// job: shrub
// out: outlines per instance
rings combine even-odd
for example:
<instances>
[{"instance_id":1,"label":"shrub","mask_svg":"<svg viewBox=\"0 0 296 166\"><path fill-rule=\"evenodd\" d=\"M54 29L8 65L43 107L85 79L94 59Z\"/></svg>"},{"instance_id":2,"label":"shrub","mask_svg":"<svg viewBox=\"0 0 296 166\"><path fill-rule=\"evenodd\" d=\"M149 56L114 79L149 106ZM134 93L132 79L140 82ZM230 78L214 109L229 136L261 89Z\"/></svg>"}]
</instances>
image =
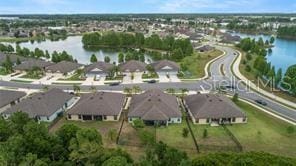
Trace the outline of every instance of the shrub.
<instances>
[{"instance_id":1,"label":"shrub","mask_svg":"<svg viewBox=\"0 0 296 166\"><path fill-rule=\"evenodd\" d=\"M108 137L111 141L115 141L116 139L116 137L117 133L115 129L110 129L108 132Z\"/></svg>"},{"instance_id":2,"label":"shrub","mask_svg":"<svg viewBox=\"0 0 296 166\"><path fill-rule=\"evenodd\" d=\"M245 68L245 69L247 72L251 72L251 68L250 65L247 64Z\"/></svg>"},{"instance_id":3,"label":"shrub","mask_svg":"<svg viewBox=\"0 0 296 166\"><path fill-rule=\"evenodd\" d=\"M288 128L287 126L287 133L289 134L293 134L295 132L295 128L293 126L289 126Z\"/></svg>"},{"instance_id":4,"label":"shrub","mask_svg":"<svg viewBox=\"0 0 296 166\"><path fill-rule=\"evenodd\" d=\"M134 121L133 119L133 126L136 128L144 128L145 125L144 124L143 120L139 119L135 119Z\"/></svg>"},{"instance_id":5,"label":"shrub","mask_svg":"<svg viewBox=\"0 0 296 166\"><path fill-rule=\"evenodd\" d=\"M207 129L204 129L203 134L203 138L207 138L208 136L208 134Z\"/></svg>"},{"instance_id":6,"label":"shrub","mask_svg":"<svg viewBox=\"0 0 296 166\"><path fill-rule=\"evenodd\" d=\"M189 130L187 128L183 128L183 133L182 134L184 138L188 137Z\"/></svg>"}]
</instances>

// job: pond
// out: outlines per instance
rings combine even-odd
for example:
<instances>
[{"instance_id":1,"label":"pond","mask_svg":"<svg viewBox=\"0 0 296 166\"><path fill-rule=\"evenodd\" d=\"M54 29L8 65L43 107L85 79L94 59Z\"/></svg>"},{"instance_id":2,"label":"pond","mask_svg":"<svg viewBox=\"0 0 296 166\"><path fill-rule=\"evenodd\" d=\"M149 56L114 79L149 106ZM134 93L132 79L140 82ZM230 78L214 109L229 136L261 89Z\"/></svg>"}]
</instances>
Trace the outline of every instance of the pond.
<instances>
[{"instance_id":1,"label":"pond","mask_svg":"<svg viewBox=\"0 0 296 166\"><path fill-rule=\"evenodd\" d=\"M73 56L73 58L78 60L79 63L85 64L89 64L90 62L90 58L92 54L95 54L98 60L100 61L104 61L104 56L109 56L111 60L110 62L118 62L118 57L119 51L118 51L114 49L98 49L94 51L84 49L81 40L82 40L82 36L70 36L63 40L55 41L47 40L39 42L35 41L36 42L23 42L19 44L21 47L25 47L33 51L36 47L37 48L44 50L48 50L50 54L54 51L62 52L64 50ZM145 53L145 58L146 62L152 61L150 57L146 54ZM14 43L8 43L10 44L14 46L15 47Z\"/></svg>"},{"instance_id":2,"label":"pond","mask_svg":"<svg viewBox=\"0 0 296 166\"><path fill-rule=\"evenodd\" d=\"M275 66L276 70L280 68L282 68L284 74L285 72L289 66L296 64L296 40L291 40L279 38L276 38L274 45L274 46L271 53L268 53L267 60L268 62L272 62L270 63ZM262 37L264 41L267 40L269 40L271 36L267 35L252 35L240 33L231 33L234 35L238 35L243 38L248 37L259 39L259 37Z\"/></svg>"}]
</instances>

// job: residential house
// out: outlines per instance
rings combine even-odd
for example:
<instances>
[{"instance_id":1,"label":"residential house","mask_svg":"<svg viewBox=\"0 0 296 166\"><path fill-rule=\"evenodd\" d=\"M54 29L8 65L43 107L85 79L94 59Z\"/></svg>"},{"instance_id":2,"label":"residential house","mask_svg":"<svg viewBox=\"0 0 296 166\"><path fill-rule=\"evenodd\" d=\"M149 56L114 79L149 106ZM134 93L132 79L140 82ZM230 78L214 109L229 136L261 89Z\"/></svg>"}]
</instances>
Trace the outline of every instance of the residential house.
<instances>
[{"instance_id":1,"label":"residential house","mask_svg":"<svg viewBox=\"0 0 296 166\"><path fill-rule=\"evenodd\" d=\"M72 109L70 109L67 113L67 119L70 120L90 120L111 121L118 121L125 103L125 95L121 94L122 93L100 92L95 92L97 93L86 94L82 94L82 95L78 103L74 105Z\"/></svg>"},{"instance_id":2,"label":"residential house","mask_svg":"<svg viewBox=\"0 0 296 166\"><path fill-rule=\"evenodd\" d=\"M2 64L7 61L6 60L7 56L9 56L10 60L13 64L14 67L19 59L20 62L26 61L24 60L27 60L27 58L19 56L15 54L5 54L1 52L0 53L0 64Z\"/></svg>"},{"instance_id":3,"label":"residential house","mask_svg":"<svg viewBox=\"0 0 296 166\"><path fill-rule=\"evenodd\" d=\"M4 111L14 105L20 102L21 98L22 98L27 95L25 94L27 93L16 91L4 90L0 90L0 113Z\"/></svg>"},{"instance_id":4,"label":"residential house","mask_svg":"<svg viewBox=\"0 0 296 166\"><path fill-rule=\"evenodd\" d=\"M137 119L141 119L143 120L145 124L154 124L167 125L170 123L181 123L182 119L182 115L180 111L178 101L176 97L172 95L168 94L165 93L160 90L156 89L151 89L153 90L149 90L144 93L136 95L133 96L129 107L128 120L130 123L134 121L133 120Z\"/></svg>"},{"instance_id":5,"label":"residential house","mask_svg":"<svg viewBox=\"0 0 296 166\"><path fill-rule=\"evenodd\" d=\"M155 62L151 64L151 65L157 73L172 74L178 74L179 70L180 70L180 66L175 62L167 60L162 60Z\"/></svg>"},{"instance_id":6,"label":"residential house","mask_svg":"<svg viewBox=\"0 0 296 166\"><path fill-rule=\"evenodd\" d=\"M61 89L54 88L44 92L38 93L26 98L19 103L9 108L2 113L4 117L4 118L8 118L9 116L15 112L20 111L24 112L28 114L30 118L33 118L39 121L43 121L50 122L54 120L57 116L61 114L77 100L77 97L74 96L68 93L62 91Z\"/></svg>"},{"instance_id":7,"label":"residential house","mask_svg":"<svg viewBox=\"0 0 296 166\"><path fill-rule=\"evenodd\" d=\"M77 69L82 69L83 65L73 62L66 61L63 61L59 62L55 64L49 66L45 68L46 72L49 73L53 73L66 75L70 75L74 74Z\"/></svg>"},{"instance_id":8,"label":"residential house","mask_svg":"<svg viewBox=\"0 0 296 166\"><path fill-rule=\"evenodd\" d=\"M53 63L51 62L41 60L37 59L30 59L26 61L25 61L22 63L14 67L15 70L20 71L25 71L34 69L34 67L37 67L41 69L41 70L45 70L46 67L53 65Z\"/></svg>"},{"instance_id":9,"label":"residential house","mask_svg":"<svg viewBox=\"0 0 296 166\"><path fill-rule=\"evenodd\" d=\"M132 60L128 61L119 65L120 69L121 72L126 73L141 72L145 72L146 70L146 64L142 62L135 60Z\"/></svg>"},{"instance_id":10,"label":"residential house","mask_svg":"<svg viewBox=\"0 0 296 166\"><path fill-rule=\"evenodd\" d=\"M197 94L193 95L190 95L185 97L183 101L184 103L185 108L186 106L188 112L191 117L194 124L224 124L245 123L247 122L247 118L245 114L241 111L239 107L234 104L230 99L226 97L221 95L211 94Z\"/></svg>"},{"instance_id":11,"label":"residential house","mask_svg":"<svg viewBox=\"0 0 296 166\"><path fill-rule=\"evenodd\" d=\"M109 74L110 72L114 66L113 64L108 63L100 61L89 65L85 67L85 72L87 77L93 77L97 75L104 76L110 75Z\"/></svg>"},{"instance_id":12,"label":"residential house","mask_svg":"<svg viewBox=\"0 0 296 166\"><path fill-rule=\"evenodd\" d=\"M203 46L202 46L196 49L200 52L206 52L211 51L215 49L216 48L209 45L205 45Z\"/></svg>"}]
</instances>

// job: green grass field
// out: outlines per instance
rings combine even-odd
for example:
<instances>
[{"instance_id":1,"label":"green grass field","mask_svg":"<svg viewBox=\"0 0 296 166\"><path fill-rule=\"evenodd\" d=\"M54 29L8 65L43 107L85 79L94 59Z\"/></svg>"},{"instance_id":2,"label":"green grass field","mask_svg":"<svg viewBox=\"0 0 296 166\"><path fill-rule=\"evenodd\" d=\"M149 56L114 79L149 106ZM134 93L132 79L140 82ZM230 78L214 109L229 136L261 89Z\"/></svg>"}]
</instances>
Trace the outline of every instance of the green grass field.
<instances>
[{"instance_id":1,"label":"green grass field","mask_svg":"<svg viewBox=\"0 0 296 166\"><path fill-rule=\"evenodd\" d=\"M214 50L212 51L211 51L203 53L194 53L194 55L186 57L180 62L180 64L184 64L188 69L189 74L190 72L190 76L185 76L180 79L189 79L200 78L204 76L205 74L204 69L207 63L211 60L223 54L222 53L220 50Z\"/></svg>"},{"instance_id":2,"label":"green grass field","mask_svg":"<svg viewBox=\"0 0 296 166\"><path fill-rule=\"evenodd\" d=\"M290 156L291 157L296 157L296 129L294 125L294 133L289 133L287 128L291 125L283 121L273 117L247 104L242 102L238 102L237 105L243 109L246 113L248 118L248 124L238 124L227 127L232 132L242 145L245 151L263 151L271 153L278 155Z\"/></svg>"}]
</instances>

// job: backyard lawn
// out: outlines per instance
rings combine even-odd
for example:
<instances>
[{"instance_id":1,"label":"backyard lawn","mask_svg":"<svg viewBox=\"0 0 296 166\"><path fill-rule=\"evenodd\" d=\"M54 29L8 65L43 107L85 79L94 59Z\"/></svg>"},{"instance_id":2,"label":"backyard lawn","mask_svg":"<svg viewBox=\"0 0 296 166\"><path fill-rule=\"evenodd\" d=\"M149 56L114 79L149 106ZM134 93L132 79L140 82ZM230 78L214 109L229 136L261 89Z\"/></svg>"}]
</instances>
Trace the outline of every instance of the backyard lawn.
<instances>
[{"instance_id":1,"label":"backyard lawn","mask_svg":"<svg viewBox=\"0 0 296 166\"><path fill-rule=\"evenodd\" d=\"M84 122L80 121L71 121L64 119L66 118L61 118L50 130L50 132L54 132L58 130L59 128L65 124L73 124L79 126L77 127L86 128L93 128L97 129L100 133L102 137L104 146L110 148L116 147L116 139L115 140L111 140L109 134L110 130L114 130L116 131L115 136L115 138L117 137L119 129L121 124L121 120L117 121L119 122L103 121L105 122L99 121L88 121Z\"/></svg>"},{"instance_id":2,"label":"backyard lawn","mask_svg":"<svg viewBox=\"0 0 296 166\"><path fill-rule=\"evenodd\" d=\"M273 117L243 102L238 102L237 105L243 109L246 113L248 118L248 124L240 124L229 126L228 125L228 129L232 132L242 145L245 151L263 151L271 153L278 155L290 156L291 157L296 157L296 130L295 126L293 127L289 124L283 121Z\"/></svg>"},{"instance_id":3,"label":"backyard lawn","mask_svg":"<svg viewBox=\"0 0 296 166\"><path fill-rule=\"evenodd\" d=\"M187 67L187 71L183 71L185 75L179 78L187 79L202 78L205 74L204 69L207 63L211 60L223 54L222 53L220 50L214 50L209 52L199 53L195 52L194 55L190 56L184 58L180 63L181 66L185 66Z\"/></svg>"}]
</instances>

